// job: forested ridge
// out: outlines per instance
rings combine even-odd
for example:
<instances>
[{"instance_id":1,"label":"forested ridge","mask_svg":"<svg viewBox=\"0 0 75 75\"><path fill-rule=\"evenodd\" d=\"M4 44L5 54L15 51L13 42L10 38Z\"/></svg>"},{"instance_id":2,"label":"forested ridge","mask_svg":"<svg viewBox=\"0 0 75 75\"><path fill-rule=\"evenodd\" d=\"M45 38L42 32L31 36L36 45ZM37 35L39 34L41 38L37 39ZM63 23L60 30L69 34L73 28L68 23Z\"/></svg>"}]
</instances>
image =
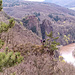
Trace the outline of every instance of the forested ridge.
<instances>
[{"instance_id":1,"label":"forested ridge","mask_svg":"<svg viewBox=\"0 0 75 75\"><path fill-rule=\"evenodd\" d=\"M33 17L33 15L25 17L24 18L20 20L15 18L13 18L7 15L2 8L2 0L0 2L1 3L0 7L0 75L55 75L64 75L62 74L71 75L71 74L74 75L75 73L75 67L73 65L66 63L66 60L65 62L62 56L61 57L59 51L61 43L64 44L69 44L71 42L74 42L74 37L73 39L71 35L68 34L72 33L70 34L74 35L73 31L70 32L68 27L69 26L66 26L68 29L66 30L70 33L64 33L67 32L63 30L64 31L60 30L63 28L64 29L66 27L61 25L57 26L51 24L53 23L46 19L44 19L42 23L39 23L40 19L40 17L38 17L42 14L35 12ZM47 15L57 23L60 19L59 17L53 15ZM62 42L59 41L63 38ZM72 39L70 42L70 36ZM62 32L58 32L58 30L60 31ZM57 29L53 28L56 27ZM43 33L42 34L42 35L39 34ZM73 19L72 21L74 22ZM44 35L43 37L41 36ZM38 31L39 29L39 33Z\"/></svg>"}]
</instances>

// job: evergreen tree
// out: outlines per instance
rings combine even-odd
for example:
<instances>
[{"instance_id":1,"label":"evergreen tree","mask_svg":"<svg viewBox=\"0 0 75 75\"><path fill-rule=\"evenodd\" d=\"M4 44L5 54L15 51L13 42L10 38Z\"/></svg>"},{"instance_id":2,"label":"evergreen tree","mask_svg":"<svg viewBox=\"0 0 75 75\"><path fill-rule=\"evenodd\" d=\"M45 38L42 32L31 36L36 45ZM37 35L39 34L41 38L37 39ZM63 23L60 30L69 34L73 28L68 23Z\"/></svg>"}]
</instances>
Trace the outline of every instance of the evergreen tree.
<instances>
[{"instance_id":1,"label":"evergreen tree","mask_svg":"<svg viewBox=\"0 0 75 75\"><path fill-rule=\"evenodd\" d=\"M9 28L13 27L15 24L15 22L13 18L12 17L9 21Z\"/></svg>"},{"instance_id":2,"label":"evergreen tree","mask_svg":"<svg viewBox=\"0 0 75 75\"><path fill-rule=\"evenodd\" d=\"M15 24L15 22L13 18L9 20L9 24L8 24L1 22L0 25L0 33L5 32L9 30L9 28L12 28Z\"/></svg>"},{"instance_id":3,"label":"evergreen tree","mask_svg":"<svg viewBox=\"0 0 75 75\"><path fill-rule=\"evenodd\" d=\"M54 55L54 51L58 49L57 46L58 45L60 44L57 42L56 41L59 37L54 38L53 36L53 32L51 31L48 35L47 33L45 34L49 37L48 38L45 43L46 47L49 49L50 55Z\"/></svg>"},{"instance_id":4,"label":"evergreen tree","mask_svg":"<svg viewBox=\"0 0 75 75\"><path fill-rule=\"evenodd\" d=\"M0 33L8 31L8 25L5 23L1 22L0 25Z\"/></svg>"},{"instance_id":5,"label":"evergreen tree","mask_svg":"<svg viewBox=\"0 0 75 75\"><path fill-rule=\"evenodd\" d=\"M6 68L11 67L20 63L22 63L20 62L24 59L23 58L19 52L15 52L11 51L9 52L8 48L6 48L5 52L0 52L0 72L1 72ZM4 32L8 31L10 27L11 29L15 24L15 23L14 19L10 19L9 22L9 24L8 24L1 22L0 25L0 50L4 44L4 42L5 41L1 40L1 33Z\"/></svg>"},{"instance_id":6,"label":"evergreen tree","mask_svg":"<svg viewBox=\"0 0 75 75\"><path fill-rule=\"evenodd\" d=\"M15 52L15 53L12 51L10 52L6 50L5 52L0 52L0 72L1 72L5 69L13 66L18 64L22 62L23 58L19 52Z\"/></svg>"},{"instance_id":7,"label":"evergreen tree","mask_svg":"<svg viewBox=\"0 0 75 75\"><path fill-rule=\"evenodd\" d=\"M0 39L0 50L4 44L4 41Z\"/></svg>"}]
</instances>

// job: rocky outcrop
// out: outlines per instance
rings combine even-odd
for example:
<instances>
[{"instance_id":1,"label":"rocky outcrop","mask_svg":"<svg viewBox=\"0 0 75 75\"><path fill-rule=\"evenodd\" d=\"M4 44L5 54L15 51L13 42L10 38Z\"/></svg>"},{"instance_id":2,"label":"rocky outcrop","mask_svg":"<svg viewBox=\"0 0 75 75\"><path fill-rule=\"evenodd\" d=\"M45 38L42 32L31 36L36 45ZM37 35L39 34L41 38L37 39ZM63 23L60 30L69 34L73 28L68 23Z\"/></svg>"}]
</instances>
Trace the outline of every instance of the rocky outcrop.
<instances>
[{"instance_id":1,"label":"rocky outcrop","mask_svg":"<svg viewBox=\"0 0 75 75\"><path fill-rule=\"evenodd\" d=\"M23 24L27 29L32 30L32 32L36 33L38 36L42 36L42 40L43 38L44 40L46 35L45 32L50 33L52 30L53 32L53 27L50 25L52 25L50 21L46 19L42 21L42 24L39 24L39 19L38 21L37 17L33 16L29 16L27 17L22 19Z\"/></svg>"},{"instance_id":2,"label":"rocky outcrop","mask_svg":"<svg viewBox=\"0 0 75 75\"><path fill-rule=\"evenodd\" d=\"M53 31L53 27L51 26L51 22L49 20L45 19L45 21L44 19L41 25L41 29L42 37L44 40L46 36L45 32L46 34L46 32L49 33L52 31Z\"/></svg>"},{"instance_id":3,"label":"rocky outcrop","mask_svg":"<svg viewBox=\"0 0 75 75\"><path fill-rule=\"evenodd\" d=\"M41 35L40 30L41 32L40 28L39 21L37 17L33 16L27 16L27 17L22 19L23 24L27 29L32 30L32 32L36 33L39 37Z\"/></svg>"}]
</instances>

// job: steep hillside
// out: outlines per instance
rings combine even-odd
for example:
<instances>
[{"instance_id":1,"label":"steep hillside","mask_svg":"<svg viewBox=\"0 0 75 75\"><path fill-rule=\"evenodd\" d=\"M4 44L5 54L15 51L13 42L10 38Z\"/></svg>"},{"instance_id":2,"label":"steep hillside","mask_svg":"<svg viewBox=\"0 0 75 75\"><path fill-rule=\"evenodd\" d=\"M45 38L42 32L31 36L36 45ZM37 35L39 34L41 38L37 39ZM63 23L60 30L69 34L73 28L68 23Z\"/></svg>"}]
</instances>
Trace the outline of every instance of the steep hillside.
<instances>
[{"instance_id":1,"label":"steep hillside","mask_svg":"<svg viewBox=\"0 0 75 75\"><path fill-rule=\"evenodd\" d=\"M40 44L40 38L35 34L31 31L27 30L24 26L21 25L16 22L15 26L12 28L8 30L10 31L6 32L3 32L1 36L1 40L2 39L6 42L5 46L9 46L7 47L12 48L17 45L21 44L25 44L29 42L35 44ZM5 13L2 11L0 11L0 22L6 22L8 24L9 23L8 18L7 18Z\"/></svg>"},{"instance_id":2,"label":"steep hillside","mask_svg":"<svg viewBox=\"0 0 75 75\"><path fill-rule=\"evenodd\" d=\"M14 19L16 20L14 23L14 20L9 21L7 20L11 18L2 11L0 11L0 31L2 27L2 31L3 30L1 34L0 32L0 39L4 41L6 43L4 44L2 43L4 46L0 50L0 52L6 48L6 54L6 56L5 55L4 56L5 52L4 54L2 51L3 55L2 54L0 56L2 59L0 59L1 60L3 61L1 62L0 63L1 69L3 66L3 72L0 72L0 75L64 75L62 74L68 75L72 75L70 74L74 75L75 73L75 69L73 65L68 64L63 60L59 59L61 58L55 59L54 57L54 53L55 55L54 51L56 48L55 49L56 44L55 40L53 45L53 41L54 38L51 36L52 39L50 39L50 43L52 40L51 46L50 48L40 44L40 39L37 35L32 32L35 29L38 31L40 28L40 33L41 31L42 33L44 28L44 33L45 33L45 29L48 33L52 30L53 31L55 31L55 29L53 29L54 25L52 27L52 23L48 20L44 19L42 23L39 26L39 22L40 20L36 17L38 16L29 16L25 17L21 20L20 20ZM24 59L22 63L18 64L18 63L19 61L20 63L19 55L20 57L22 55L24 58ZM11 48L14 52L11 52L15 55L12 57L12 53L10 56L11 50L10 50ZM17 65L13 67L11 67L12 63L16 63ZM17 55L17 54L13 53L15 52L20 52L17 57ZM31 31L25 28L33 29L32 30L32 31ZM57 21L59 20L55 19L53 20ZM21 21L23 22L23 25L19 25L22 24ZM2 22L6 22L8 24L6 24ZM59 56L58 52L57 55ZM10 62L7 64L5 63ZM24 24L25 26L25 27L23 26ZM20 53L22 54L20 56ZM18 62L16 60L18 59ZM5 30L6 32L3 31ZM8 60L10 59L11 61ZM7 27L7 31L6 29ZM1 40L0 43L1 44ZM5 57L7 57L6 59ZM14 59L15 61L13 61ZM39 13L38 14L39 16ZM14 57L15 56L15 59ZM6 68L7 67L9 68Z\"/></svg>"},{"instance_id":3,"label":"steep hillside","mask_svg":"<svg viewBox=\"0 0 75 75\"><path fill-rule=\"evenodd\" d=\"M12 56L10 55L10 57L8 58L8 56L7 57L8 59L11 59L11 61L10 62L12 62L13 63L14 61L12 62L13 59L15 60L15 62L17 64L17 66L11 67L10 68L9 67L8 68L3 68L3 72L0 72L0 75L15 75L16 74L16 75L42 75L43 74L43 75L63 75L64 73L65 75L71 75L71 74L74 75L75 74L75 69L74 66L72 66L72 65L68 64L66 62L64 62L58 59L57 61L54 57L54 55L53 56L49 54L51 54L50 51L47 48L44 48L44 46L43 45L40 45L40 38L36 34L32 33L33 32L25 28L26 28L18 23L17 23L18 20L16 22L14 27L10 27L10 29L7 32L2 32L2 34L0 34L1 37L0 38L5 41L5 43L2 49L4 50L4 48L6 48L6 50L8 50L8 53L10 52L10 49L12 49L14 52L17 52L17 51L21 53L22 56L24 57L24 59L23 62L21 64L19 64L16 62L16 58L18 58L17 56L15 59L14 58L11 58ZM8 24L10 22L8 21L8 17L10 18L12 18L6 15L3 11L0 11L0 22L6 22ZM43 22L42 24L41 27L43 27L44 24L45 28L49 31L49 29L51 30L52 29L53 30L52 28L51 23L49 20L46 20L46 19ZM26 18L26 20L29 20L30 23L32 23L33 25L36 26L35 24L33 24L33 21L35 21L35 23L37 22L37 19L32 21L31 19L33 18L34 19L36 18L34 16L31 16L30 17L29 16ZM29 24L29 27L33 27ZM1 66L4 67L4 64ZM0 49L0 52L1 52L1 49ZM6 61L9 62L9 60ZM3 61L4 63L7 63ZM15 55L16 56L16 54L14 53ZM0 23L0 25L2 24ZM6 47L8 47L8 49ZM2 64L0 63L0 65ZM5 66L7 66L7 64ZM11 65L10 63L9 65ZM8 54L5 54L8 55ZM36 44L38 44L36 45ZM53 45L52 45L54 47ZM5 55L3 54L3 55ZM3 56L1 55L1 56ZM10 24L11 25L11 24ZM49 27L50 27L50 28ZM49 28L49 29L48 29ZM1 42L0 42L1 43ZM9 50L8 49L9 49ZM7 52L7 51L6 51ZM2 58L2 57L1 57ZM3 58L4 58L4 57Z\"/></svg>"},{"instance_id":4,"label":"steep hillside","mask_svg":"<svg viewBox=\"0 0 75 75\"><path fill-rule=\"evenodd\" d=\"M3 11L1 12L0 10L0 23L3 22L8 23L8 19L10 19L10 17Z\"/></svg>"}]
</instances>

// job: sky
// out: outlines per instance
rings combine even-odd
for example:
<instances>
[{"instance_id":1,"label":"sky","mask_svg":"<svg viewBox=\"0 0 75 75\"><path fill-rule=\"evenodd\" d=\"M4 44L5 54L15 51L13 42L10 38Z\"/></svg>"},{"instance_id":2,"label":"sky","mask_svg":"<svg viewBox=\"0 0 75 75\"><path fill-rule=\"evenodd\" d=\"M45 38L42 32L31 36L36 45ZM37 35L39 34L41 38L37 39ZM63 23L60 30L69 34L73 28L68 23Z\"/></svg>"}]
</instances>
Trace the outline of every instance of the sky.
<instances>
[{"instance_id":1,"label":"sky","mask_svg":"<svg viewBox=\"0 0 75 75\"><path fill-rule=\"evenodd\" d=\"M42 2L46 0L24 0L27 1L31 1Z\"/></svg>"}]
</instances>

